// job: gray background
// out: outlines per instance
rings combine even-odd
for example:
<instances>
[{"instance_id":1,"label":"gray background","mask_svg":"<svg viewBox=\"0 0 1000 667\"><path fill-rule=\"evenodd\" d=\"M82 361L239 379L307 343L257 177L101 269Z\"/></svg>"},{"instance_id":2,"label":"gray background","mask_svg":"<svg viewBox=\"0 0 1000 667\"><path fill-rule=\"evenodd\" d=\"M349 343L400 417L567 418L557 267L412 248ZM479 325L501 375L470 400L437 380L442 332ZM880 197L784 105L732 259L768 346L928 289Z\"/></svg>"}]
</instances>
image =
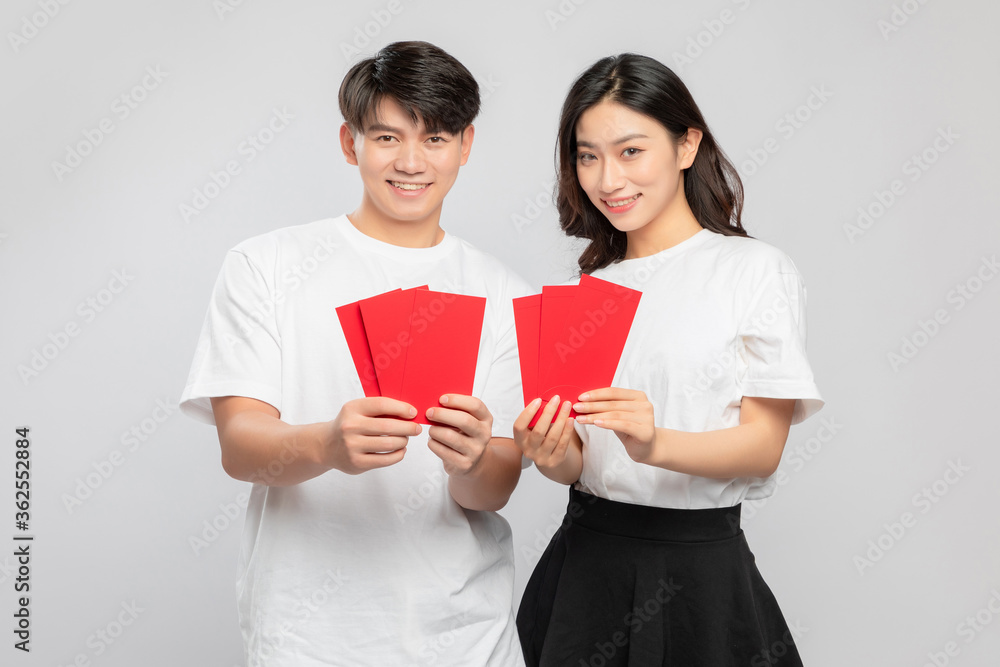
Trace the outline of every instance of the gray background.
<instances>
[{"instance_id":1,"label":"gray background","mask_svg":"<svg viewBox=\"0 0 1000 667\"><path fill-rule=\"evenodd\" d=\"M462 60L480 80L486 98L472 154L443 210L443 226L505 260L535 286L567 279L574 265L574 246L560 235L550 197L558 109L573 78L598 57L627 49L660 58L686 80L719 140L745 176L749 232L789 253L805 277L809 295L810 359L828 406L790 434L778 493L746 511L749 541L810 665L993 665L1000 652L1000 606L996 413L998 281L988 264L1000 248L997 226L997 4L899 1L650 3L568 0L531 3L182 1L164 2L17 0L3 4L0 64L3 79L0 246L2 439L0 595L3 664L68 665L80 656L98 666L237 665L242 660L233 595L240 518L228 518L246 487L222 472L214 430L157 407L177 404L211 288L226 249L254 234L353 210L361 181L339 152L336 88L355 56L399 39L428 39ZM32 654L13 650L14 428L27 424L32 435ZM531 469L504 512L513 526L520 590L563 509L565 491ZM180 213L231 159L241 170L189 221ZM295 116L250 162L239 145L266 127L276 108ZM53 167L81 142L96 144L69 173ZM51 356L37 375L21 376L35 353ZM89 477L96 487L77 505L65 503ZM116 633L119 616L132 622L108 645L96 632ZM860 208L873 212L866 229L856 227Z\"/></svg>"}]
</instances>

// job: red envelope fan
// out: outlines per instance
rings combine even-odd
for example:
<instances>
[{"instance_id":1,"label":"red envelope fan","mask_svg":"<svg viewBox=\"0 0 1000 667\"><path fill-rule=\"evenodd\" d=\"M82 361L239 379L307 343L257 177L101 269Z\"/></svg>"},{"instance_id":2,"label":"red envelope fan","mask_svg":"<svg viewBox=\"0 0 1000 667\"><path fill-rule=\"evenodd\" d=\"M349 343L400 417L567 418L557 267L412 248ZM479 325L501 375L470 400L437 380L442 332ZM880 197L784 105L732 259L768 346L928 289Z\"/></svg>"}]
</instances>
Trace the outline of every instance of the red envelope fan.
<instances>
[{"instance_id":1,"label":"red envelope fan","mask_svg":"<svg viewBox=\"0 0 1000 667\"><path fill-rule=\"evenodd\" d=\"M539 341L541 294L537 294L513 299L513 305L524 405L527 406L529 402L538 396Z\"/></svg>"},{"instance_id":2,"label":"red envelope fan","mask_svg":"<svg viewBox=\"0 0 1000 667\"><path fill-rule=\"evenodd\" d=\"M541 397L547 399L557 394L564 400L576 401L579 395L585 391L609 386L612 381L641 296L641 292L583 274L579 285L575 287L571 304L567 308L563 303L553 310L561 315L559 334L554 336L545 333L548 304L544 292L542 310L542 349L545 359L541 364L540 386L545 388Z\"/></svg>"},{"instance_id":3,"label":"red envelope fan","mask_svg":"<svg viewBox=\"0 0 1000 667\"><path fill-rule=\"evenodd\" d=\"M373 397L381 395L380 389L371 352L366 334L359 301L337 307L336 311L342 327L354 364L359 376L365 397Z\"/></svg>"},{"instance_id":4,"label":"red envelope fan","mask_svg":"<svg viewBox=\"0 0 1000 667\"><path fill-rule=\"evenodd\" d=\"M414 297L418 289L391 291L359 301L366 334L381 394L391 398L400 398L406 361L410 345L409 334L409 325L410 314L413 309Z\"/></svg>"},{"instance_id":5,"label":"red envelope fan","mask_svg":"<svg viewBox=\"0 0 1000 667\"><path fill-rule=\"evenodd\" d=\"M414 421L425 424L433 423L426 417L426 409L440 406L440 396L447 393L472 395L486 303L486 298L430 291L417 291L415 296L409 321L409 351L407 355L400 399L412 404L418 411Z\"/></svg>"}]
</instances>

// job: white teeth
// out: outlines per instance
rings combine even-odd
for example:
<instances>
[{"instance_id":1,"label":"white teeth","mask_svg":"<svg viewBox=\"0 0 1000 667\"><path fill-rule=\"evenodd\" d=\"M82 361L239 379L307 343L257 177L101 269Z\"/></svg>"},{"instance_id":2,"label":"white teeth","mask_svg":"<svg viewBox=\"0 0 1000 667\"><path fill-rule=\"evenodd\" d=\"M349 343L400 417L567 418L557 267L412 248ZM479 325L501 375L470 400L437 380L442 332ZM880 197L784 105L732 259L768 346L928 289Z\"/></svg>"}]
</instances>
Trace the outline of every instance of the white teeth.
<instances>
[{"instance_id":1,"label":"white teeth","mask_svg":"<svg viewBox=\"0 0 1000 667\"><path fill-rule=\"evenodd\" d=\"M426 188L428 184L422 184L404 183L400 182L390 181L393 186L399 189L406 190L417 190Z\"/></svg>"},{"instance_id":2,"label":"white teeth","mask_svg":"<svg viewBox=\"0 0 1000 667\"><path fill-rule=\"evenodd\" d=\"M617 200L614 201L610 200L604 200L608 207L614 208L621 207L631 203L638 198L639 194L637 194L627 199Z\"/></svg>"}]
</instances>

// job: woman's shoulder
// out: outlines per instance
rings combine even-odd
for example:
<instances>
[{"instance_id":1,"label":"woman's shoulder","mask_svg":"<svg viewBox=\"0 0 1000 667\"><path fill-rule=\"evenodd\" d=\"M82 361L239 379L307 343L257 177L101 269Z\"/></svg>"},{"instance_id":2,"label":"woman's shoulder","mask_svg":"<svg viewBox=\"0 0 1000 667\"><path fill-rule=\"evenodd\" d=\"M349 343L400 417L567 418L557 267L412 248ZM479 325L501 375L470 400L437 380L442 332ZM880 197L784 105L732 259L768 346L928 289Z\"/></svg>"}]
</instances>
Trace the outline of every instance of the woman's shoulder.
<instances>
[{"instance_id":1,"label":"woman's shoulder","mask_svg":"<svg viewBox=\"0 0 1000 667\"><path fill-rule=\"evenodd\" d=\"M730 236L707 230L710 235L703 247L714 254L713 260L716 264L716 269L729 268L735 272L744 273L748 272L760 275L778 273L799 273L790 257L780 249L764 241L755 238L738 236Z\"/></svg>"}]
</instances>

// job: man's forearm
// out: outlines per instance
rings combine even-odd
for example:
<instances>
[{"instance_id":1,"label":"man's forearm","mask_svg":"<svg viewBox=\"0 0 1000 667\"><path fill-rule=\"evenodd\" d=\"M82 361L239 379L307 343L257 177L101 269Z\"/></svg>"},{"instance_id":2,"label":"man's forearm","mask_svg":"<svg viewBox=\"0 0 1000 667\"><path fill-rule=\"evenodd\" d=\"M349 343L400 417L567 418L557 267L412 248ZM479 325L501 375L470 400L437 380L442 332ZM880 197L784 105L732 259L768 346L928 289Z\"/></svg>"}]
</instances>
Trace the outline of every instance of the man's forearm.
<instances>
[{"instance_id":1,"label":"man's forearm","mask_svg":"<svg viewBox=\"0 0 1000 667\"><path fill-rule=\"evenodd\" d=\"M449 491L453 499L464 508L471 510L496 511L505 506L519 479L521 468L521 454L510 438L492 438L476 468L464 475L454 475L449 477Z\"/></svg>"},{"instance_id":2,"label":"man's forearm","mask_svg":"<svg viewBox=\"0 0 1000 667\"><path fill-rule=\"evenodd\" d=\"M236 479L273 486L285 486L297 484L324 473L329 469L317 461L316 450L320 440L319 431L328 426L324 423L295 426L283 422L276 416L254 411L243 411L225 420L225 427L219 430L223 467L228 474Z\"/></svg>"}]
</instances>

